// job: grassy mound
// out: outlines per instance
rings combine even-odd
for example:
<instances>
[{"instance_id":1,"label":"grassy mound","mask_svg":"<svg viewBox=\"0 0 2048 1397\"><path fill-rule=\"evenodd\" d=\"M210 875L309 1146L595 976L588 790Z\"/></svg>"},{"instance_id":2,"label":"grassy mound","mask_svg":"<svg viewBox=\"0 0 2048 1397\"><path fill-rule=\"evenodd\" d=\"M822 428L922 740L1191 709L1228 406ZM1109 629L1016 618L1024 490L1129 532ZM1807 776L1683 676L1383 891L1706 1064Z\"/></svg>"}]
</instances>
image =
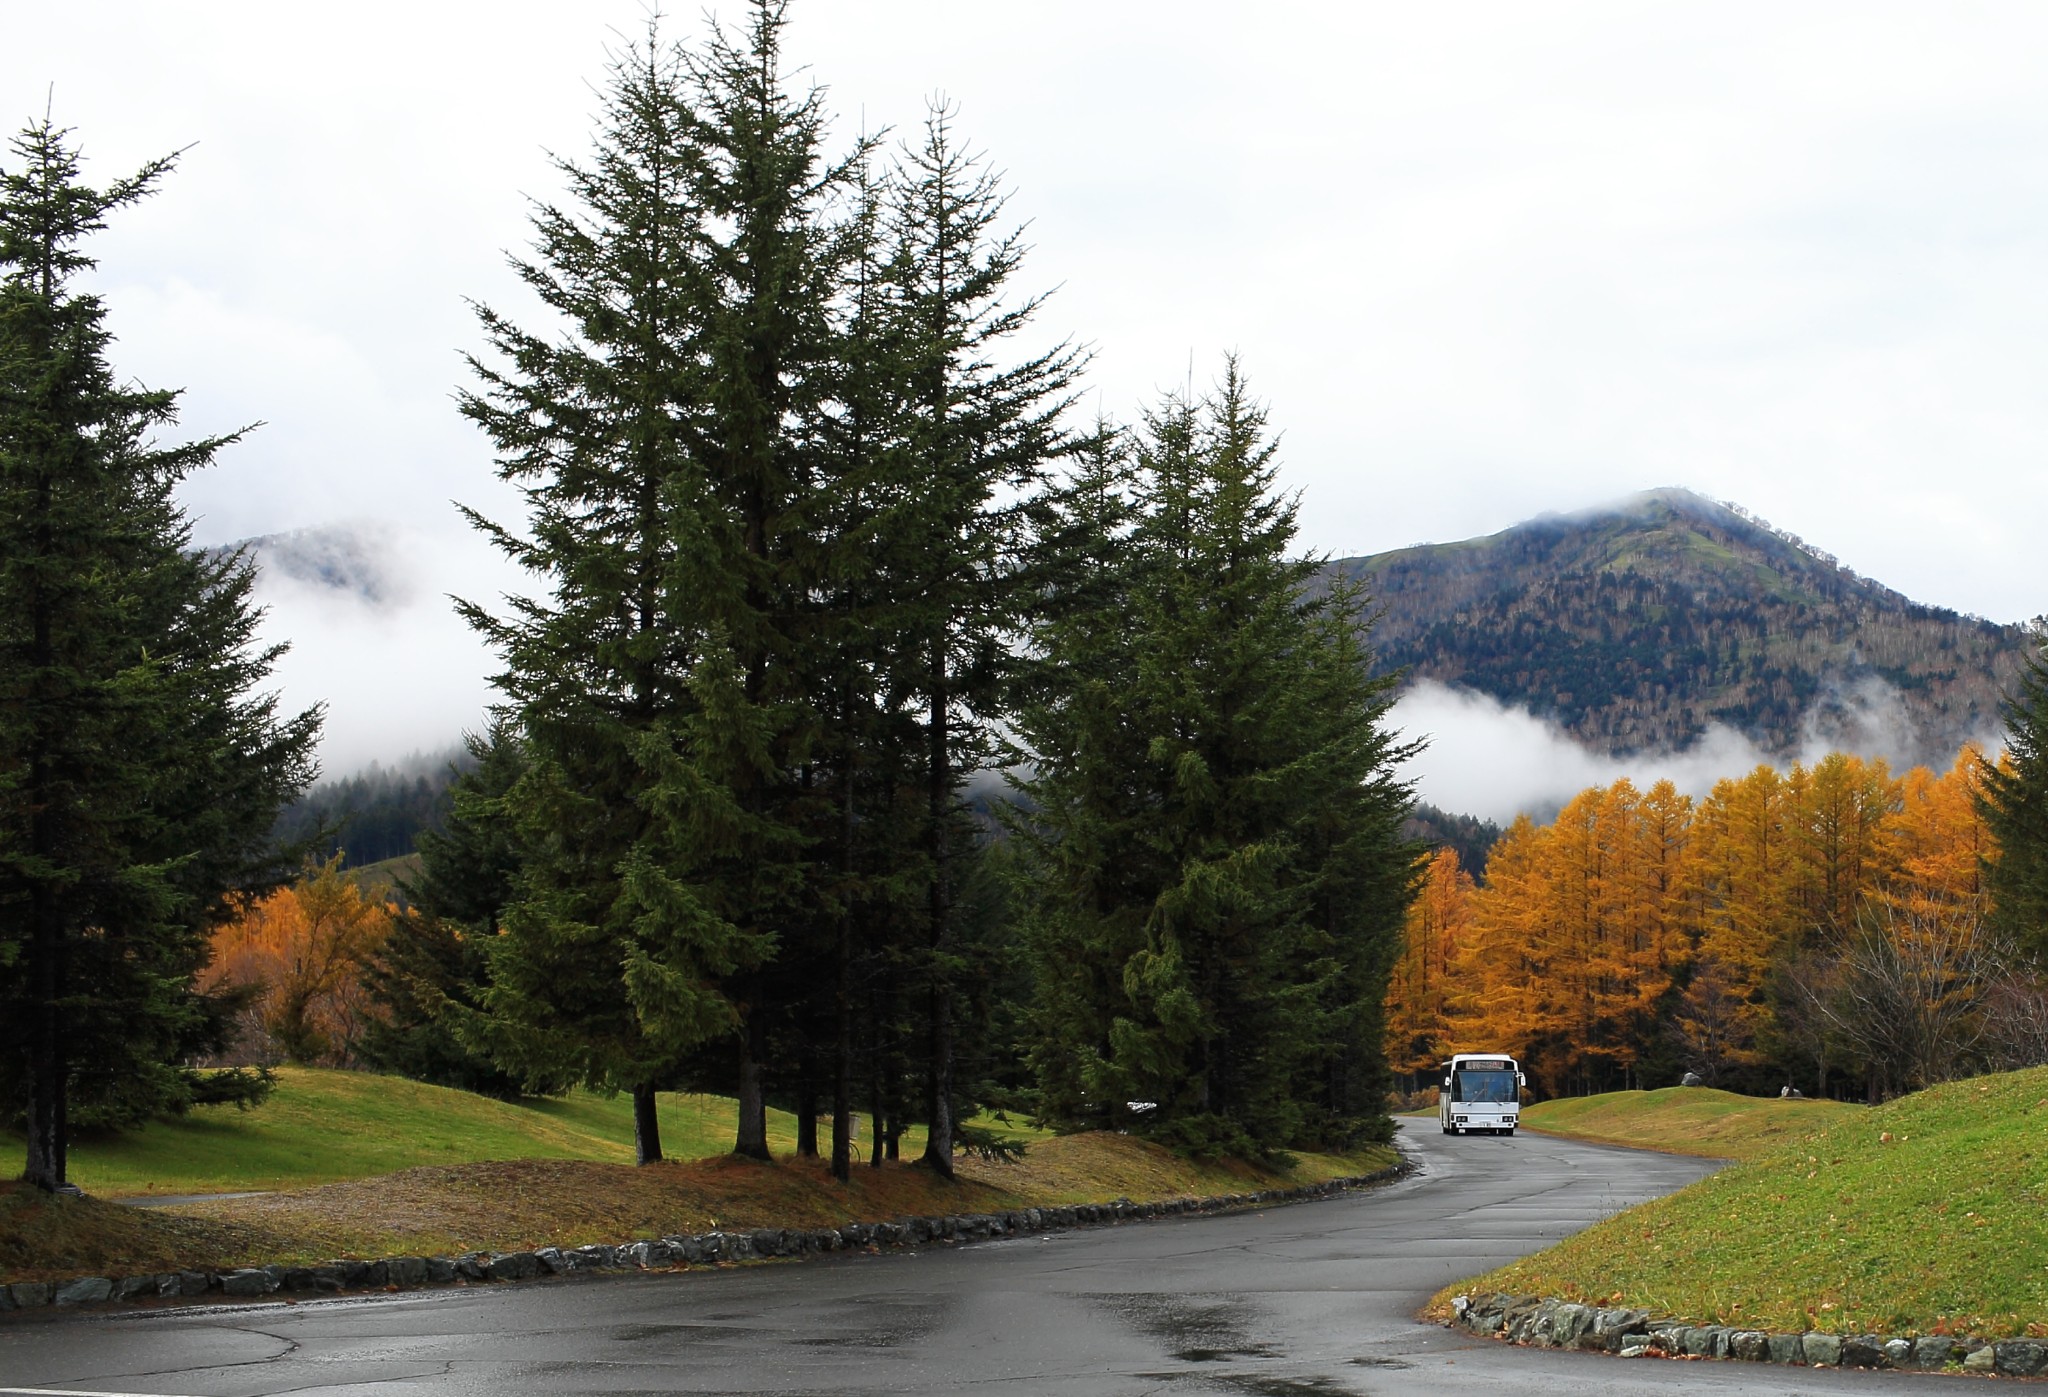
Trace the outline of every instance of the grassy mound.
<instances>
[{"instance_id":1,"label":"grassy mound","mask_svg":"<svg viewBox=\"0 0 2048 1397\"><path fill-rule=\"evenodd\" d=\"M1859 1116L1866 1108L1836 1101L1747 1097L1715 1089L1672 1087L1650 1092L1632 1091L1548 1101L1525 1108L1521 1116L1521 1126L1546 1133L1663 1152L1745 1160Z\"/></svg>"},{"instance_id":2,"label":"grassy mound","mask_svg":"<svg viewBox=\"0 0 2048 1397\"><path fill-rule=\"evenodd\" d=\"M1354 1156L1302 1155L1293 1169L1277 1174L1229 1163L1197 1164L1129 1136L1093 1134L1044 1139L1016 1164L961 1160L955 1183L907 1163L857 1169L844 1187L831 1179L823 1161L787 1158L766 1163L726 1156L642 1167L593 1160L537 1159L417 1167L393 1174L254 1198L216 1200L180 1208L140 1210L92 1199L52 1199L20 1187L0 1199L0 1275L17 1280L326 1259L569 1246L723 1228L836 1226L849 1222L1112 1199L1121 1196L1150 1200L1285 1187L1374 1170L1392 1162L1392 1151L1377 1150Z\"/></svg>"},{"instance_id":3,"label":"grassy mound","mask_svg":"<svg viewBox=\"0 0 2048 1397\"><path fill-rule=\"evenodd\" d=\"M357 1072L285 1068L269 1101L251 1111L222 1106L197 1108L182 1118L159 1121L120 1136L75 1141L68 1176L89 1193L110 1198L299 1188L384 1174L411 1167L516 1159L570 1159L632 1163L631 1101L579 1091L557 1099L510 1103L399 1078ZM730 1098L662 1093L658 1101L665 1153L684 1160L728 1151L737 1116ZM770 1147L793 1150L795 1118L770 1111ZM0 1150L21 1153L21 1136L0 1132Z\"/></svg>"},{"instance_id":4,"label":"grassy mound","mask_svg":"<svg viewBox=\"0 0 2048 1397\"><path fill-rule=\"evenodd\" d=\"M1530 1293L1645 1307L1680 1319L1791 1331L2048 1335L2048 1067L1947 1084L1877 1107L1817 1115L1819 1126L1665 1199L1626 1211L1549 1250L1450 1289L1432 1307L1447 1306L1451 1294L1473 1291ZM1645 1112L1659 1108L1653 1092L1638 1103Z\"/></svg>"}]
</instances>

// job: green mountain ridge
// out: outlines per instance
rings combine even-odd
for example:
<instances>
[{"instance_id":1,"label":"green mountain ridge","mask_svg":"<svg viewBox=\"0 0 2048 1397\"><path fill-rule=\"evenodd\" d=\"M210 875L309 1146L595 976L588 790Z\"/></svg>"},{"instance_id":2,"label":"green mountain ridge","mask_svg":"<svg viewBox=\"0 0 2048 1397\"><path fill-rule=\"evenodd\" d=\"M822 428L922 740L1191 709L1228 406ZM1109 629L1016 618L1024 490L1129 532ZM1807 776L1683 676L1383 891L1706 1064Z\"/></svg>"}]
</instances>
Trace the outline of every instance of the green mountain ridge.
<instances>
[{"instance_id":1,"label":"green mountain ridge","mask_svg":"<svg viewBox=\"0 0 2048 1397\"><path fill-rule=\"evenodd\" d=\"M1579 514L1542 516L1486 537L1331 561L1330 571L1363 580L1381 614L1371 638L1379 667L1485 694L1552 720L1587 747L1619 756L1685 748L1722 724L1783 759L1827 745L1907 763L1948 764L1965 741L1996 737L2001 696L2031 643L2029 630L1914 602L1739 509L1667 488Z\"/></svg>"}]
</instances>

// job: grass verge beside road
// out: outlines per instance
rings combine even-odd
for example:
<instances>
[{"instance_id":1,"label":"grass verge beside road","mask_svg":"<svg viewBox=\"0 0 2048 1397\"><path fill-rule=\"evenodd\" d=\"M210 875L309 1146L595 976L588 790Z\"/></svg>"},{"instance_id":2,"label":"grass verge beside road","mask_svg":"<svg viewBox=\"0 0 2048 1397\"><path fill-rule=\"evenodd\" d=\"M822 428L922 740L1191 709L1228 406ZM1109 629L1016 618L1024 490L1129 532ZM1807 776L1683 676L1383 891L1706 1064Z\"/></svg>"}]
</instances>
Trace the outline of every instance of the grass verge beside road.
<instances>
[{"instance_id":1,"label":"grass verge beside road","mask_svg":"<svg viewBox=\"0 0 2048 1397\"><path fill-rule=\"evenodd\" d=\"M2048 1067L1946 1084L1875 1108L1846 1107L1809 1116L1805 1131L1770 1139L1763 1130L1790 1120L1768 1114L1795 1102L1707 1105L1752 1122L1700 1140L1691 1153L1753 1151L1745 1161L1667 1198L1625 1211L1545 1252L1447 1289L1431 1305L1441 1312L1455 1293L1504 1291L1646 1308L1682 1320L1788 1331L2048 1336ZM1594 1139L1678 1145L1665 1092L1585 1108Z\"/></svg>"},{"instance_id":2,"label":"grass verge beside road","mask_svg":"<svg viewBox=\"0 0 2048 1397\"><path fill-rule=\"evenodd\" d=\"M205 1107L122 1134L74 1140L68 1177L91 1194L112 1198L300 1188L373 1176L412 1167L516 1159L569 1159L632 1163L631 1100L576 1091L562 1097L510 1102L371 1073L285 1067L269 1100L257 1108ZM679 1159L703 1158L730 1150L737 1110L731 1098L661 1092L658 1101L665 1153ZM778 1153L794 1150L795 1117L771 1110L768 1139ZM23 1147L19 1134L0 1132L0 1149L18 1155Z\"/></svg>"},{"instance_id":3,"label":"grass verge beside road","mask_svg":"<svg viewBox=\"0 0 2048 1397\"><path fill-rule=\"evenodd\" d=\"M1649 1092L1630 1091L1541 1102L1522 1110L1521 1126L1541 1132L1662 1152L1745 1160L1857 1116L1868 1108L1829 1100L1748 1097L1710 1088L1673 1087Z\"/></svg>"},{"instance_id":4,"label":"grass verge beside road","mask_svg":"<svg viewBox=\"0 0 2048 1397\"><path fill-rule=\"evenodd\" d=\"M251 1112L215 1109L76 1151L74 1176L91 1192L130 1196L271 1188L269 1195L144 1210L100 1198L56 1199L18 1185L0 1184L0 1280L37 1280L231 1266L609 1243L719 1228L820 1227L914 1216L1129 1199L1149 1201L1289 1187L1383 1168L1393 1152L1302 1156L1284 1173L1229 1162L1195 1163L1130 1137L1102 1134L1053 1137L1001 1122L977 1122L1032 1141L1026 1157L1012 1164L960 1158L956 1183L906 1163L857 1167L847 1186L832 1181L822 1161L793 1158L794 1120L778 1113L771 1121L772 1165L730 1156L734 1104L723 1098L661 1097L664 1140L675 1159L641 1169L631 1165L629 1103L582 1094L556 1101L515 1105L366 1073L292 1071L269 1103ZM922 1147L921 1137L905 1142L906 1159Z\"/></svg>"}]
</instances>

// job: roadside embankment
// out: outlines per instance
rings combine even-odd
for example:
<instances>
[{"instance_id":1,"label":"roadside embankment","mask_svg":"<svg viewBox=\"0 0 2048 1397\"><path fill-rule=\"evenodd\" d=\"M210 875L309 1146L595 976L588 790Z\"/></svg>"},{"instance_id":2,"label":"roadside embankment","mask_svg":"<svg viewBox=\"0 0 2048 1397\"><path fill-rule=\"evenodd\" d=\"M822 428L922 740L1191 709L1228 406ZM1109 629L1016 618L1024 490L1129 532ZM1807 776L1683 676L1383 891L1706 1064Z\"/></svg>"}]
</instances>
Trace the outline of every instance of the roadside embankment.
<instances>
[{"instance_id":1,"label":"roadside embankment","mask_svg":"<svg viewBox=\"0 0 2048 1397\"><path fill-rule=\"evenodd\" d=\"M496 1266L490 1257L536 1257L531 1274L596 1266L670 1266L1007 1233L1023 1229L1284 1201L1386 1174L1397 1163L1390 1149L1343 1155L1303 1155L1285 1172L1228 1162L1194 1162L1129 1136L1086 1134L1041 1140L1015 1163L961 1159L953 1182L911 1164L859 1165L844 1186L832 1179L822 1160L788 1158L770 1164L729 1156L640 1167L583 1160L514 1160L416 1168L374 1178L172 1208L137 1209L99 1199L54 1197L17 1185L0 1186L0 1294L0 1303L47 1304L70 1281L106 1281L72 1292L76 1300L130 1297L223 1293L227 1276L244 1273L234 1294L508 1278L528 1267L523 1260ZM548 1257L584 1256L551 1268Z\"/></svg>"},{"instance_id":2,"label":"roadside embankment","mask_svg":"<svg viewBox=\"0 0 2048 1397\"><path fill-rule=\"evenodd\" d=\"M1522 1345L1614 1353L1624 1357L1731 1359L1798 1366L1967 1372L2031 1378L2048 1370L2048 1344L2027 1338L1994 1340L1944 1334L1886 1336L1824 1332L1780 1333L1740 1326L1692 1325L1653 1316L1649 1311L1495 1293L1457 1299L1453 1322L1475 1333Z\"/></svg>"},{"instance_id":3,"label":"roadside embankment","mask_svg":"<svg viewBox=\"0 0 2048 1397\"><path fill-rule=\"evenodd\" d=\"M1844 1107L1814 1113L1815 1103L1699 1097L1674 1103L1673 1093L1630 1094L1635 1100L1601 1099L1542 1120L1543 1128L1593 1139L1748 1158L1671 1196L1622 1212L1544 1252L1445 1290L1432 1301L1431 1313L1448 1320L1456 1298L1499 1294L1642 1312L1680 1325L1747 1333L2032 1341L2048 1332L2048 1067L1945 1084L1874 1108ZM1724 1116L1717 1130L1703 1129L1684 1114L1704 1110ZM1804 1119L1780 1111L1805 1106Z\"/></svg>"},{"instance_id":4,"label":"roadside embankment","mask_svg":"<svg viewBox=\"0 0 2048 1397\"><path fill-rule=\"evenodd\" d=\"M1835 1101L1800 1098L1754 1098L1706 1087L1674 1087L1645 1092L1631 1091L1545 1101L1523 1108L1522 1128L1601 1143L1706 1157L1748 1160L1864 1114L1868 1107Z\"/></svg>"}]
</instances>

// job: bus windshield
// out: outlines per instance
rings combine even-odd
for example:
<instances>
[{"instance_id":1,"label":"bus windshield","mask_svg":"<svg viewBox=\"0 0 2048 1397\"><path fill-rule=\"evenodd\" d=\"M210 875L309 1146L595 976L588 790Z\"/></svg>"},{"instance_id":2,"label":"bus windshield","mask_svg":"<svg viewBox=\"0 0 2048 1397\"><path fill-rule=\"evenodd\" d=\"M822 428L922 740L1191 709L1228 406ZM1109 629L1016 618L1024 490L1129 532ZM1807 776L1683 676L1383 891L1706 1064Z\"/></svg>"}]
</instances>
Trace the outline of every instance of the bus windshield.
<instances>
[{"instance_id":1,"label":"bus windshield","mask_svg":"<svg viewBox=\"0 0 2048 1397\"><path fill-rule=\"evenodd\" d=\"M1451 1100L1461 1102L1498 1103L1514 1103L1518 1100L1515 1073L1511 1071L1485 1070L1460 1070L1455 1073Z\"/></svg>"}]
</instances>

